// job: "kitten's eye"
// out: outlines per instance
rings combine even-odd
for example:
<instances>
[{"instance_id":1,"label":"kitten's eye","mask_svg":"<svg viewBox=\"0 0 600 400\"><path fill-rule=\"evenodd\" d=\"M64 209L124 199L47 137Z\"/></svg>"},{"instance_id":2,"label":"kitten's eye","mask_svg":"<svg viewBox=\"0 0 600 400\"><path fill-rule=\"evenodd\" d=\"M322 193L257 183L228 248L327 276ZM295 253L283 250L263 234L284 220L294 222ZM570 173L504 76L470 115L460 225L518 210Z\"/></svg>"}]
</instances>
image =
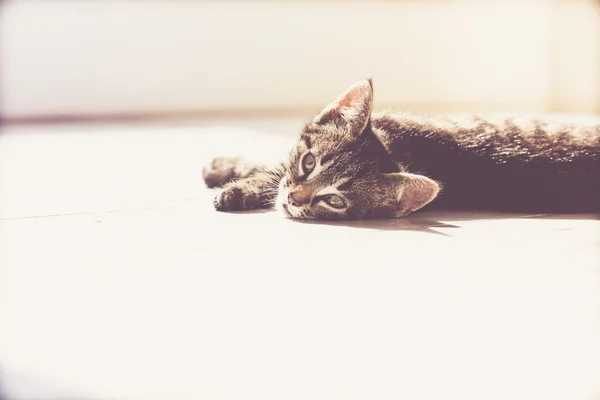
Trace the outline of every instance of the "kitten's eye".
<instances>
[{"instance_id":1,"label":"kitten's eye","mask_svg":"<svg viewBox=\"0 0 600 400\"><path fill-rule=\"evenodd\" d=\"M304 170L307 174L313 171L316 165L316 161L314 155L313 156L311 152L307 153L303 159L302 164Z\"/></svg>"},{"instance_id":2,"label":"kitten's eye","mask_svg":"<svg viewBox=\"0 0 600 400\"><path fill-rule=\"evenodd\" d=\"M342 208L346 207L346 205L344 201L340 196L336 195L329 195L325 200L328 204L335 208Z\"/></svg>"}]
</instances>

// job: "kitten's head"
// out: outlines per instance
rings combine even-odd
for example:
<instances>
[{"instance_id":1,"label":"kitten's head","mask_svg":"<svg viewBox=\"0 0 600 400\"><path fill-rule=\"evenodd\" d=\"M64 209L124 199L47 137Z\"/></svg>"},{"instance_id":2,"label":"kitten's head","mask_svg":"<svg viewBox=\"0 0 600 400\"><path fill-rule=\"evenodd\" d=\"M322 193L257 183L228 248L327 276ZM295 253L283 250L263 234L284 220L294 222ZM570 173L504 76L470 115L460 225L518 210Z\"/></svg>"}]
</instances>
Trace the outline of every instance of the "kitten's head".
<instances>
[{"instance_id":1,"label":"kitten's head","mask_svg":"<svg viewBox=\"0 0 600 400\"><path fill-rule=\"evenodd\" d=\"M390 157L385 147L374 133L370 121L373 98L372 83L370 79L358 83L351 87L306 125L285 166L286 173L280 182L277 199L277 207L292 218L305 219L357 219L367 217L381 217L404 216L424 206L435 198L439 190L438 184L427 177L401 172L399 167Z\"/></svg>"}]
</instances>

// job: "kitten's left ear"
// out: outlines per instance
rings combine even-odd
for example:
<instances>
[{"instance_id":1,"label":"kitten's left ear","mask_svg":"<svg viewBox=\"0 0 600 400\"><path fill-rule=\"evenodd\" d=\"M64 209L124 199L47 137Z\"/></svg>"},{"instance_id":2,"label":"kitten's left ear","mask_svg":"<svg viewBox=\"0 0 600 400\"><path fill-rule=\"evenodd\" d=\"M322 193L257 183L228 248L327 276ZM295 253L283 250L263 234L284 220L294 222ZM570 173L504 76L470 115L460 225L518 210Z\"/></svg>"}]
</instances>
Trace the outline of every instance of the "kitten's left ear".
<instances>
[{"instance_id":1,"label":"kitten's left ear","mask_svg":"<svg viewBox=\"0 0 600 400\"><path fill-rule=\"evenodd\" d=\"M440 190L440 185L433 180L425 176L408 173L400 172L396 173L384 174L380 184L386 185L394 199L390 200L395 203L395 212L397 217L402 217L407 215L422 208L429 203L436 197Z\"/></svg>"},{"instance_id":2,"label":"kitten's left ear","mask_svg":"<svg viewBox=\"0 0 600 400\"><path fill-rule=\"evenodd\" d=\"M319 124L334 123L340 127L355 135L359 135L365 128L370 118L372 108L373 96L373 88L371 78L357 83L348 89L335 101L329 104L313 121Z\"/></svg>"}]
</instances>

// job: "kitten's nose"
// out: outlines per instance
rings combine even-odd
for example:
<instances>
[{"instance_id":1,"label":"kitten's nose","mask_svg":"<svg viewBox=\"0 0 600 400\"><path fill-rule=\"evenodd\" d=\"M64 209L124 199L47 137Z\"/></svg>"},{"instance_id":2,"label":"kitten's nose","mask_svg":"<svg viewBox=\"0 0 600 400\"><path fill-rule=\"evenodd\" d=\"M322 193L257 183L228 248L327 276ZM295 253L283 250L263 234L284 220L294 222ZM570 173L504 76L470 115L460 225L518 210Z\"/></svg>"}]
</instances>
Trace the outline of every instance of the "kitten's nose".
<instances>
[{"instance_id":1,"label":"kitten's nose","mask_svg":"<svg viewBox=\"0 0 600 400\"><path fill-rule=\"evenodd\" d=\"M300 186L289 192L288 197L288 201L291 205L296 206L300 206L305 203L309 201L311 197L311 192L305 188Z\"/></svg>"}]
</instances>

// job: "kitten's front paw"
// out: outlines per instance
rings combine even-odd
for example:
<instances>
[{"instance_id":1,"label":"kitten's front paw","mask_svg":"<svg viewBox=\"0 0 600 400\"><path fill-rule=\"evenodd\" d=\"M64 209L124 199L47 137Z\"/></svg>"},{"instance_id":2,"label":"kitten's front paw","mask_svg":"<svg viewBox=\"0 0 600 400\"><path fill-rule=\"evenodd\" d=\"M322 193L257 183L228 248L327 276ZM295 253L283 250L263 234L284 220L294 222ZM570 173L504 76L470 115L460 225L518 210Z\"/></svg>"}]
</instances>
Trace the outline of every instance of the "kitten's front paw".
<instances>
[{"instance_id":1,"label":"kitten's front paw","mask_svg":"<svg viewBox=\"0 0 600 400\"><path fill-rule=\"evenodd\" d=\"M259 194L236 185L231 185L219 191L213 202L214 206L217 211L238 211L256 209L263 207Z\"/></svg>"},{"instance_id":2,"label":"kitten's front paw","mask_svg":"<svg viewBox=\"0 0 600 400\"><path fill-rule=\"evenodd\" d=\"M206 184L209 188L219 187L222 186L234 178L236 178L236 174L235 169L240 161L240 158L217 157L218 158L213 159L211 163L203 168L203 177Z\"/></svg>"}]
</instances>

